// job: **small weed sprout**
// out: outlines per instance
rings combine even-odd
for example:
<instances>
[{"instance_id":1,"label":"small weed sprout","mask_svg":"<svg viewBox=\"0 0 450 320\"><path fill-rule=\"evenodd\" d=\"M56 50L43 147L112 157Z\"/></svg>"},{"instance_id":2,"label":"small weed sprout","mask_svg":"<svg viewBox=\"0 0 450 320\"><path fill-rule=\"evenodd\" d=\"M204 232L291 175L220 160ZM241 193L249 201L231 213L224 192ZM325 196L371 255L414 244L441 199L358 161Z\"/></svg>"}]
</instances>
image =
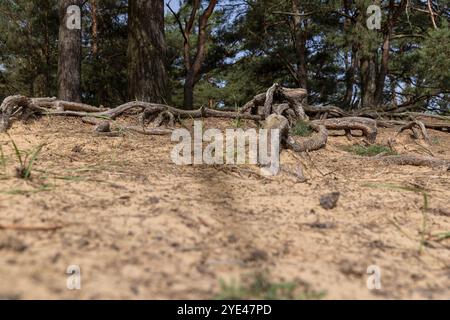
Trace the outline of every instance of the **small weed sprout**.
<instances>
[{"instance_id":1,"label":"small weed sprout","mask_svg":"<svg viewBox=\"0 0 450 320\"><path fill-rule=\"evenodd\" d=\"M292 282L283 282L277 283L273 282L263 273L255 273L250 279L251 281L245 285L239 285L232 281L228 283L221 281L221 291L215 298L219 300L240 300L253 299L276 300L292 300L297 299L301 300L305 299L320 299L326 296L324 292L309 291L298 294L297 285Z\"/></svg>"},{"instance_id":2,"label":"small weed sprout","mask_svg":"<svg viewBox=\"0 0 450 320\"><path fill-rule=\"evenodd\" d=\"M345 147L344 150L350 153L361 156L367 156L369 157L378 155L384 153L382 154L391 155L395 155L395 151L394 153L389 147L377 144L373 144L373 145L366 146L356 145Z\"/></svg>"},{"instance_id":3,"label":"small weed sprout","mask_svg":"<svg viewBox=\"0 0 450 320\"><path fill-rule=\"evenodd\" d=\"M14 151L19 165L16 169L16 176L21 179L30 180L31 176L33 165L41 151L44 145L45 144L41 144L33 150L26 152L20 151L17 145L10 135L8 135L13 146ZM25 153L25 157L22 157L22 153Z\"/></svg>"},{"instance_id":4,"label":"small weed sprout","mask_svg":"<svg viewBox=\"0 0 450 320\"><path fill-rule=\"evenodd\" d=\"M313 132L313 130L309 124L307 122L303 121L298 121L292 130L292 134L297 135L295 136L307 137L311 136Z\"/></svg>"},{"instance_id":5,"label":"small weed sprout","mask_svg":"<svg viewBox=\"0 0 450 320\"><path fill-rule=\"evenodd\" d=\"M0 145L0 165L2 166L3 170L3 174L6 174L6 159L4 154L2 145Z\"/></svg>"}]
</instances>

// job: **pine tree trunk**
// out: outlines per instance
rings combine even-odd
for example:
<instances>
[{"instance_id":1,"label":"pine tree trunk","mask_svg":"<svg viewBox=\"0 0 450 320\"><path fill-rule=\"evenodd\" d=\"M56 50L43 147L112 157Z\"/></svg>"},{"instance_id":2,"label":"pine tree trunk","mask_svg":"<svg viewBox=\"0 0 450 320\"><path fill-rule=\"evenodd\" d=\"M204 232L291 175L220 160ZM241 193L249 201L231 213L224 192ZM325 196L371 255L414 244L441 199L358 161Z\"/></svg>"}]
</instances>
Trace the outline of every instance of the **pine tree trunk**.
<instances>
[{"instance_id":1,"label":"pine tree trunk","mask_svg":"<svg viewBox=\"0 0 450 320\"><path fill-rule=\"evenodd\" d=\"M61 100L77 102L81 102L81 57L82 53L81 48L81 29L68 29L67 19L74 19L67 12L68 7L72 5L77 5L81 7L83 0L61 0L59 3L59 16L60 20L59 35L59 46L58 69L58 98Z\"/></svg>"},{"instance_id":2,"label":"pine tree trunk","mask_svg":"<svg viewBox=\"0 0 450 320\"><path fill-rule=\"evenodd\" d=\"M95 59L98 53L98 11L97 0L91 0L91 4L92 24L92 55Z\"/></svg>"},{"instance_id":3,"label":"pine tree trunk","mask_svg":"<svg viewBox=\"0 0 450 320\"><path fill-rule=\"evenodd\" d=\"M137 99L142 101L162 103L166 102L167 94L167 74L165 65L166 47L164 33L164 4L163 0L129 0L129 7L128 59L129 63L128 70L128 93L131 100Z\"/></svg>"},{"instance_id":4,"label":"pine tree trunk","mask_svg":"<svg viewBox=\"0 0 450 320\"><path fill-rule=\"evenodd\" d=\"M191 75L190 77L188 73L185 80L184 89L184 108L189 110L193 108L194 98L194 89L195 85Z\"/></svg>"},{"instance_id":5,"label":"pine tree trunk","mask_svg":"<svg viewBox=\"0 0 450 320\"><path fill-rule=\"evenodd\" d=\"M190 61L189 46L187 47L188 51L186 54L186 41L185 44L185 52L184 56L185 58L186 76L184 88L184 109L193 109L193 98L195 85L201 80L201 73L200 73L202 65L205 59L207 50L206 45L208 34L207 29L208 25L208 21L211 16L218 1L219 0L210 0L208 6L200 17L199 19L197 49L196 55L192 65ZM191 17L195 18L195 14L199 7L200 2L195 0L193 7ZM189 37L190 30L192 27L191 21L187 24L191 26L184 31L185 36Z\"/></svg>"},{"instance_id":6,"label":"pine tree trunk","mask_svg":"<svg viewBox=\"0 0 450 320\"><path fill-rule=\"evenodd\" d=\"M300 7L300 1L296 0L292 0L292 5L293 13L295 13L294 17L294 21L296 29L295 31L296 45L297 56L298 66L298 71L299 87L308 90L308 79L307 58L307 54L308 54L306 45L307 37L306 33L303 29L302 25L303 23L303 19L300 14L301 14Z\"/></svg>"},{"instance_id":7,"label":"pine tree trunk","mask_svg":"<svg viewBox=\"0 0 450 320\"><path fill-rule=\"evenodd\" d=\"M358 50L358 46L354 42L351 46L351 51L349 50L347 54L346 61L346 88L345 95L343 101L343 105L347 107L352 107L352 103L354 94L354 87L356 80L356 74L358 66L358 56L357 58ZM344 22L344 32L347 34L351 32L352 28L354 28L353 22L351 18L351 4L350 0L344 0L344 10L347 16ZM350 46L349 41L345 45Z\"/></svg>"},{"instance_id":8,"label":"pine tree trunk","mask_svg":"<svg viewBox=\"0 0 450 320\"><path fill-rule=\"evenodd\" d=\"M384 36L382 51L382 55L380 67L379 72L377 76L376 90L375 95L375 102L378 106L383 104L383 96L385 84L386 77L388 73L389 60L390 54L389 52L390 48L390 37L391 35L390 32Z\"/></svg>"},{"instance_id":9,"label":"pine tree trunk","mask_svg":"<svg viewBox=\"0 0 450 320\"><path fill-rule=\"evenodd\" d=\"M346 72L346 92L343 100L343 104L346 106L351 107L354 93L355 78L358 65L357 54L357 50L356 46L353 46L351 52L349 52L350 58L350 64L347 69Z\"/></svg>"},{"instance_id":10,"label":"pine tree trunk","mask_svg":"<svg viewBox=\"0 0 450 320\"><path fill-rule=\"evenodd\" d=\"M362 107L368 107L370 108L376 105L375 97L376 87L376 80L377 74L375 58L373 54L369 55L371 56L367 56L361 59L361 64L360 68L361 76L361 101Z\"/></svg>"}]
</instances>

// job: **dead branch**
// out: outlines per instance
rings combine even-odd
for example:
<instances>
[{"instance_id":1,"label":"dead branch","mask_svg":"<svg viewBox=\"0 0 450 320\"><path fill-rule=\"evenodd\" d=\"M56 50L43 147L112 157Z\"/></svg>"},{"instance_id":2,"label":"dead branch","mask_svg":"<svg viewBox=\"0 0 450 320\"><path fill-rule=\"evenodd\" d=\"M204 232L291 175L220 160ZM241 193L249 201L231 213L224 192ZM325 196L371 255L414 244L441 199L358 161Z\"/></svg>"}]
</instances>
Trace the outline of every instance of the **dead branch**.
<instances>
[{"instance_id":1,"label":"dead branch","mask_svg":"<svg viewBox=\"0 0 450 320\"><path fill-rule=\"evenodd\" d=\"M0 224L0 230L7 230L26 231L55 231L63 228L65 226L60 225L46 226L35 226L19 225L15 224L9 225Z\"/></svg>"}]
</instances>

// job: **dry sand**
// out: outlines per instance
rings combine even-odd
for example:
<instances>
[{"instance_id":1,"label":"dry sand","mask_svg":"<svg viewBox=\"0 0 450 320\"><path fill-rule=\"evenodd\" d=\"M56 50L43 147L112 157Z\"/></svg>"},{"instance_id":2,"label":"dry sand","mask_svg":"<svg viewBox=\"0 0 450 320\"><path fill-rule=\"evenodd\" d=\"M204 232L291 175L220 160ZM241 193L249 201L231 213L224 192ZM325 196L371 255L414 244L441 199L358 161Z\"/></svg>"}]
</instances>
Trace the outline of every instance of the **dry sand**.
<instances>
[{"instance_id":1,"label":"dry sand","mask_svg":"<svg viewBox=\"0 0 450 320\"><path fill-rule=\"evenodd\" d=\"M450 238L438 241L437 234L450 231L450 172L440 169L380 164L343 151L341 147L362 141L357 137L351 142L344 137L330 137L327 148L301 157L283 150L281 175L271 178L261 178L256 167L175 166L170 160L172 145L169 137L150 137L132 133L118 138L94 137L90 126L77 119L43 118L31 124L15 124L9 133L21 150L31 150L41 143L46 143L34 166L30 183L14 177L17 162L8 135L0 134L0 142L7 158L6 174L0 175L0 224L32 227L62 225L58 231L0 229L0 299L210 299L223 292L221 282L245 286L251 276L262 272L274 283L290 283L296 287L295 297L305 297L305 293L322 293L324 299L450 299ZM433 145L429 148L439 158L450 159L450 134L430 130ZM66 288L66 268L77 264L81 269L82 289L71 291ZM381 290L368 290L366 283L370 264L381 268ZM341 193L337 208L325 211L319 204L320 195L336 191ZM405 131L399 140L400 150L425 154L426 150L417 145ZM295 171L301 159L308 180L300 184L290 172ZM231 127L231 121L208 120L207 127ZM385 143L394 130L382 128L378 142ZM400 188L405 186L426 190L414 192ZM424 191L429 204L424 208Z\"/></svg>"}]
</instances>

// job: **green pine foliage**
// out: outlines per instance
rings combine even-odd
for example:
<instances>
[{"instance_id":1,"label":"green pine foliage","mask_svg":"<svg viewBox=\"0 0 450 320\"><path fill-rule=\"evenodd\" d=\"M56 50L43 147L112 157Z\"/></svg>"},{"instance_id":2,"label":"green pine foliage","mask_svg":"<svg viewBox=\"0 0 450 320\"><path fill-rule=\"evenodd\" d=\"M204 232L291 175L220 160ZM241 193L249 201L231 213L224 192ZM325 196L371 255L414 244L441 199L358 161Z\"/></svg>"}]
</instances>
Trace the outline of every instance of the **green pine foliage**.
<instances>
[{"instance_id":1,"label":"green pine foliage","mask_svg":"<svg viewBox=\"0 0 450 320\"><path fill-rule=\"evenodd\" d=\"M195 88L194 105L234 108L244 103L276 82L288 87L302 86L301 65L301 42L305 45L306 82L309 93L309 103L334 104L347 109L366 107L371 108L376 105L364 105L364 88L370 87L369 80L377 81L381 71L383 41L388 31L389 22L392 18L388 68L381 91L381 98L373 104L415 107L419 110L430 110L440 113L449 112L450 98L450 14L443 1L431 1L437 28L432 25L426 2L417 0L401 0L381 2L382 26L381 30L369 30L366 25L368 6L375 3L371 0L335 0L331 1L293 0L224 0L226 5L218 5L208 24L207 55L201 69L201 78ZM30 96L55 96L57 91L58 21L57 0L5 0L0 2L0 99L18 93ZM129 100L127 89L127 0L105 0L98 2L98 54L92 54L92 14L89 0L83 8L82 98L87 103L112 107ZM183 106L183 85L186 74L183 62L183 39L176 18L166 9L167 68L170 76L170 105ZM188 19L192 2L181 0L179 14L182 24ZM196 51L198 28L194 28L190 38L193 55ZM370 75L364 74L363 65L368 62ZM301 18L293 14L296 6L301 14ZM202 1L204 7L208 1Z\"/></svg>"}]
</instances>

